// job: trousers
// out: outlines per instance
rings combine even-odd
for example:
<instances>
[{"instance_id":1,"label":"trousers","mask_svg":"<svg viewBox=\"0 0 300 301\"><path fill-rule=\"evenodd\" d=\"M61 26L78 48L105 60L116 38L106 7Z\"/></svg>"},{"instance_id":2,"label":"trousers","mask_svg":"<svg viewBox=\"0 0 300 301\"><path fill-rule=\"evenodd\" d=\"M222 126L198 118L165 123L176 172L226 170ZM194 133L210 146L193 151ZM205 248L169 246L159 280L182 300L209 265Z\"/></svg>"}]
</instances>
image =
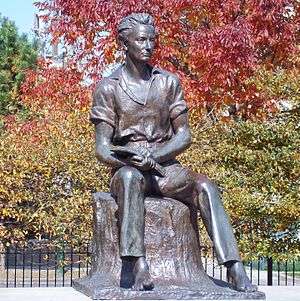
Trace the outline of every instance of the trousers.
<instances>
[{"instance_id":1,"label":"trousers","mask_svg":"<svg viewBox=\"0 0 300 301\"><path fill-rule=\"evenodd\" d=\"M199 212L214 247L219 265L231 261L241 261L236 240L234 236L231 224L223 206L219 191L216 185L205 176L194 172L183 166L176 160L172 160L163 164L166 176L161 177L152 172L145 172L131 166L124 166L115 171L110 183L111 193L118 203L120 243L120 256L125 257L129 256L138 257L145 256L146 252L144 242L144 201L146 196L154 196L156 195L176 199L184 203L189 206L195 206Z\"/></svg>"}]
</instances>

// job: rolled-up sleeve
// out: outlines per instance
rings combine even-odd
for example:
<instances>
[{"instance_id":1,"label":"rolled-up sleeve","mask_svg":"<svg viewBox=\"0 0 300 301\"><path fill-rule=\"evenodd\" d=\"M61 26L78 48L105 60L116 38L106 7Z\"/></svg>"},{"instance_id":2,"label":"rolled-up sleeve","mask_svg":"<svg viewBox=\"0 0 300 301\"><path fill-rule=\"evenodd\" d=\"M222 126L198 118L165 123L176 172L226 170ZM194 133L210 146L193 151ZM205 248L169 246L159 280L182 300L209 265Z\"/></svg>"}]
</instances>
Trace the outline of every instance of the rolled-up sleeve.
<instances>
[{"instance_id":1,"label":"rolled-up sleeve","mask_svg":"<svg viewBox=\"0 0 300 301\"><path fill-rule=\"evenodd\" d=\"M97 124L101 121L105 121L106 122L112 126L115 127L116 123L116 116L114 108L114 97L112 92L111 94L111 90L107 81L103 80L97 85L95 90L93 94L93 104L90 113L90 119L93 124Z\"/></svg>"},{"instance_id":2,"label":"rolled-up sleeve","mask_svg":"<svg viewBox=\"0 0 300 301\"><path fill-rule=\"evenodd\" d=\"M172 77L172 82L169 96L170 102L169 110L170 114L170 119L173 120L177 118L180 114L185 113L189 110L188 109L186 102L184 101L184 97L180 82L178 78L178 77L173 76L175 77Z\"/></svg>"}]
</instances>

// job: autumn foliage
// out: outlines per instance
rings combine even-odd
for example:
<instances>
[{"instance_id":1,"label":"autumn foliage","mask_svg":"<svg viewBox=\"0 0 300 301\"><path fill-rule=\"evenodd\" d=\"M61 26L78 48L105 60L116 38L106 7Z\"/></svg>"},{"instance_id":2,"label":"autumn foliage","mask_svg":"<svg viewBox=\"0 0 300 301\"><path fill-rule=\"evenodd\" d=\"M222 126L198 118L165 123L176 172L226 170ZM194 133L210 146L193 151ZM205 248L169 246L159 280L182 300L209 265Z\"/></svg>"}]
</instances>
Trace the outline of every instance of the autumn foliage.
<instances>
[{"instance_id":1,"label":"autumn foliage","mask_svg":"<svg viewBox=\"0 0 300 301\"><path fill-rule=\"evenodd\" d=\"M47 0L38 2L38 7L42 10L42 14L55 41L60 41L72 47L75 54L73 61L83 63L85 71L94 79L100 76L108 64L118 61L121 57L115 37L117 25L122 17L132 12L148 12L154 16L158 33L157 49L153 58L153 63L179 74L182 80L187 100L191 106L206 105L243 103L244 107L255 111L259 107L269 107L274 101L268 94L258 90L256 85L248 80L256 71L262 67L272 70L278 67L287 68L293 68L293 62L286 64L287 57L297 52L297 34L299 34L299 2L295 0L227 0L223 1L215 0L172 0L168 1L158 0L114 0L108 1L92 0L88 1L68 0Z\"/></svg>"},{"instance_id":2,"label":"autumn foliage","mask_svg":"<svg viewBox=\"0 0 300 301\"><path fill-rule=\"evenodd\" d=\"M94 152L94 129L88 121L92 86L113 63L121 63L123 56L115 38L117 25L121 18L131 12L147 11L154 16L158 33L157 46L152 63L179 74L184 87L186 98L191 108L190 114L194 140L191 149L180 158L184 164L197 171L206 174L222 188L225 206L230 214L243 255L247 257L276 255L281 256L292 256L299 255L297 232L299 228L299 180L300 176L299 155L299 106L300 102L299 41L299 1L271 0L262 1L254 0L176 0L163 1L157 0L113 0L109 1L91 0L45 0L37 3L46 25L46 32L51 35L54 43L58 41L66 46L68 62L64 67L57 67L49 61L39 60L35 70L29 70L21 88L22 104L28 112L25 120L17 115L5 115L0 144L1 161L0 166L0 239L5 243L25 242L29 238L49 238L57 245L68 243L77 245L90 239L91 229L91 192L107 189L110 174L106 168L97 163ZM239 111L232 122L212 124L211 120L223 119L222 110L231 104L238 104ZM287 100L292 107L262 122L263 113L268 117ZM205 119L203 113L208 110L210 118Z\"/></svg>"},{"instance_id":3,"label":"autumn foliage","mask_svg":"<svg viewBox=\"0 0 300 301\"><path fill-rule=\"evenodd\" d=\"M22 99L23 104L29 108L31 112L38 113L44 112L45 118L51 109L57 113L66 112L71 112L75 110L80 109L89 105L90 90L82 85L82 73L77 70L52 66L50 61L40 60L38 63L38 68L35 70L29 70L27 73L26 80L21 87ZM34 99L30 96L34 94Z\"/></svg>"},{"instance_id":4,"label":"autumn foliage","mask_svg":"<svg viewBox=\"0 0 300 301\"><path fill-rule=\"evenodd\" d=\"M108 174L104 167L97 164L94 152L93 135L92 128L88 121L88 116L90 92L82 83L82 78L80 73L73 70L57 68L44 61L40 61L36 70L29 71L22 87L23 104L30 112L26 120L21 120L16 116L10 116L6 118L6 130L1 133L0 151L1 155L0 170L0 214L2 222L0 226L0 239L4 244L24 243L31 238L51 238L55 245L60 246L66 242L73 245L85 244L90 238L91 227L87 227L91 220L90 196L93 191L104 190L107 182Z\"/></svg>"}]
</instances>

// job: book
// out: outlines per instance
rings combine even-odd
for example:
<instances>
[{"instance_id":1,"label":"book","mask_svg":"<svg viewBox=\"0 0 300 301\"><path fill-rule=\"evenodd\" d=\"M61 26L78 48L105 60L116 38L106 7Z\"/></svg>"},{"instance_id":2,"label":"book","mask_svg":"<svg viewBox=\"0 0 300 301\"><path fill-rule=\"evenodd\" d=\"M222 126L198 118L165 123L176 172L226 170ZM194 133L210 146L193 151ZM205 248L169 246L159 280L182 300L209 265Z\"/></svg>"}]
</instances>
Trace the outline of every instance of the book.
<instances>
[{"instance_id":1,"label":"book","mask_svg":"<svg viewBox=\"0 0 300 301\"><path fill-rule=\"evenodd\" d=\"M126 158L134 156L134 155L141 156L141 155L138 151L138 150L128 147L124 146L111 146L110 149L113 152L117 155L122 158ZM165 172L163 166L162 167L159 163L155 162L155 165L153 169L159 174L159 176L163 177L165 176Z\"/></svg>"}]
</instances>

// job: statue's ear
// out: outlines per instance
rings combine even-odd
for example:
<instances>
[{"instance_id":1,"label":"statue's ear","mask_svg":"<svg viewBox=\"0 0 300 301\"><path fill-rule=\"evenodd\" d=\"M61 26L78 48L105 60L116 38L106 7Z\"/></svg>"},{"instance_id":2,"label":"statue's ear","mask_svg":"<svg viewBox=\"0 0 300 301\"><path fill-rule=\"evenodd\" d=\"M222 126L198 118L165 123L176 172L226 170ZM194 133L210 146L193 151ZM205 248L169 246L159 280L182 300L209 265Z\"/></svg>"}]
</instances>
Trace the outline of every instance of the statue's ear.
<instances>
[{"instance_id":1,"label":"statue's ear","mask_svg":"<svg viewBox=\"0 0 300 301\"><path fill-rule=\"evenodd\" d=\"M119 34L117 40L117 42L120 48L121 49L125 51L127 51L127 41L126 37L121 34Z\"/></svg>"}]
</instances>

